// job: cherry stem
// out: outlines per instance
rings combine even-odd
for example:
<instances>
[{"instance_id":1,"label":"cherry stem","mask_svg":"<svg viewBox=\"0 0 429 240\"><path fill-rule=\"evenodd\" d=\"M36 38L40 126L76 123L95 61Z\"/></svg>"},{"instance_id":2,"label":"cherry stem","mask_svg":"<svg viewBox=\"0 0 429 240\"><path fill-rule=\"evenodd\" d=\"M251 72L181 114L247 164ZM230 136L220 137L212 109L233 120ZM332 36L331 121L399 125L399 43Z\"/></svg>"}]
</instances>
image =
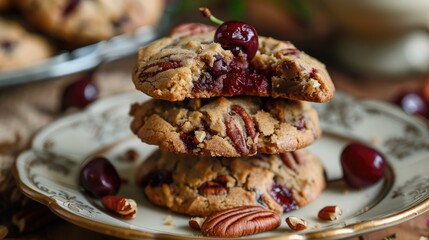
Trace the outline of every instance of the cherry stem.
<instances>
[{"instance_id":1,"label":"cherry stem","mask_svg":"<svg viewBox=\"0 0 429 240\"><path fill-rule=\"evenodd\" d=\"M199 10L202 14L204 17L208 18L214 23L220 25L224 23L225 22L221 20L212 15L209 9L205 7L203 8L199 8Z\"/></svg>"}]
</instances>

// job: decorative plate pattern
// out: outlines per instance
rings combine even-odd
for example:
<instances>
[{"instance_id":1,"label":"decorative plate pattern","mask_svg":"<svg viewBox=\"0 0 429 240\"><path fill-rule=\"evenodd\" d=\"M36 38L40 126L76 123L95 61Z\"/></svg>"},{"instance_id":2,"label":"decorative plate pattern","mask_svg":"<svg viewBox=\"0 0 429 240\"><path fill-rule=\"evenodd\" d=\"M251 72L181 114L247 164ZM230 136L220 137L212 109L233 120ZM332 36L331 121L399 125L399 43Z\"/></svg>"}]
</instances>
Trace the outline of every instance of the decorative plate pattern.
<instances>
[{"instance_id":1,"label":"decorative plate pattern","mask_svg":"<svg viewBox=\"0 0 429 240\"><path fill-rule=\"evenodd\" d=\"M140 93L132 93L108 98L99 101L82 112L67 116L51 124L39 132L33 140L32 148L22 153L17 159L14 174L20 187L28 196L49 206L51 210L70 222L92 230L120 237L136 239L147 237L175 239L204 238L187 226L189 218L152 205L144 197L141 190L134 184L133 180L135 167L156 148L140 142L130 131L128 111L131 103L149 99ZM333 179L341 177L342 173L339 158L340 152L345 145L353 141L360 141L373 146L385 155L389 166L386 179L366 189L346 191L344 184L339 182L330 185L317 200L298 210L284 214L283 219L289 215L298 216L309 221L309 227L306 231L292 232L283 220L282 226L274 231L251 236L251 238L277 239L334 239L345 238L397 224L429 210L429 132L424 123L387 104L374 101L358 101L338 92L333 100L326 104L314 104L319 113L321 124L324 131L323 137L309 147L311 151L319 155L325 166L328 178ZM94 155L103 155L110 159L126 182L122 186L119 195L135 199L138 204L138 212L136 218L131 220L123 220L112 215L101 206L98 200L88 196L81 191L77 183L78 172L82 162ZM317 211L327 205L337 204L343 211L342 217L336 221L324 222L317 219ZM125 154L129 149L137 150L139 158L134 161L127 160ZM169 216L173 218L173 226L165 224L165 219Z\"/></svg>"}]
</instances>

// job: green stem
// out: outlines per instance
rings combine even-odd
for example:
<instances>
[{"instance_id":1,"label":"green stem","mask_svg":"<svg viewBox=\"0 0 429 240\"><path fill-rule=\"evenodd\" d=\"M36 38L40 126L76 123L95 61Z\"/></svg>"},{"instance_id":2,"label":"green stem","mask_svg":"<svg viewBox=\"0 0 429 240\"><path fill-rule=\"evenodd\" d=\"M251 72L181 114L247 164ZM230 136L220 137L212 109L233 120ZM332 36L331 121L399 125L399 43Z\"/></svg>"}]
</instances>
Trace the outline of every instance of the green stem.
<instances>
[{"instance_id":1,"label":"green stem","mask_svg":"<svg viewBox=\"0 0 429 240\"><path fill-rule=\"evenodd\" d=\"M225 22L213 16L208 8L199 8L199 10L203 15L203 16L208 18L214 23L220 25L224 23Z\"/></svg>"}]
</instances>

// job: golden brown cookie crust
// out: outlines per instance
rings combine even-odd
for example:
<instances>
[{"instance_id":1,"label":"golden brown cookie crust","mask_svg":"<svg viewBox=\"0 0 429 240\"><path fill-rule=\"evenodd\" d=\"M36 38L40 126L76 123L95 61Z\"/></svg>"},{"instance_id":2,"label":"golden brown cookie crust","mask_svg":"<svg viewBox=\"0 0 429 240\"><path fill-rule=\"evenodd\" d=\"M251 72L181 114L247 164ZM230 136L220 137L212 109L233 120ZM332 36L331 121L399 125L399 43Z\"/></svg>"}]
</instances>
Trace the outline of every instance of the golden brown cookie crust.
<instances>
[{"instance_id":1,"label":"golden brown cookie crust","mask_svg":"<svg viewBox=\"0 0 429 240\"><path fill-rule=\"evenodd\" d=\"M238 206L259 205L280 213L293 210L301 207L315 200L325 187L325 181L323 173L323 166L317 157L306 150L301 150L281 155L259 155L243 158L217 158L206 156L194 156L175 154L158 150L141 165L135 177L138 184L144 188L144 193L150 201L158 205L168 208L173 211L193 216L206 216L221 210ZM283 205L278 203L272 193L274 188L278 189L279 185L291 193L289 205Z\"/></svg>"},{"instance_id":2,"label":"golden brown cookie crust","mask_svg":"<svg viewBox=\"0 0 429 240\"><path fill-rule=\"evenodd\" d=\"M150 144L157 145L162 149L172 152L199 155L205 155L231 157L253 155L257 153L272 154L296 150L309 145L321 136L321 130L319 124L317 113L312 107L310 103L277 98L263 98L244 96L227 98L223 97L216 98L188 100L181 102L171 102L153 99L141 104L135 104L131 106L130 115L132 116L131 129L142 141Z\"/></svg>"},{"instance_id":3,"label":"golden brown cookie crust","mask_svg":"<svg viewBox=\"0 0 429 240\"><path fill-rule=\"evenodd\" d=\"M214 76L212 70L219 60L227 69L234 61L238 61L231 51L225 50L217 43L213 42L214 31L182 37L178 34L160 39L145 47L140 49L135 69L133 75L133 81L137 89L155 98L173 101L180 101L186 98L207 98L219 96L232 96L224 90L220 91L211 91L199 90L195 88L202 79L216 79L221 82L218 75ZM316 102L328 102L333 96L336 89L324 65L317 60L299 50L290 42L259 36L259 48L255 57L251 60L250 67L263 75L267 75L270 83L266 91L258 93L242 93L246 95L268 96Z\"/></svg>"}]
</instances>

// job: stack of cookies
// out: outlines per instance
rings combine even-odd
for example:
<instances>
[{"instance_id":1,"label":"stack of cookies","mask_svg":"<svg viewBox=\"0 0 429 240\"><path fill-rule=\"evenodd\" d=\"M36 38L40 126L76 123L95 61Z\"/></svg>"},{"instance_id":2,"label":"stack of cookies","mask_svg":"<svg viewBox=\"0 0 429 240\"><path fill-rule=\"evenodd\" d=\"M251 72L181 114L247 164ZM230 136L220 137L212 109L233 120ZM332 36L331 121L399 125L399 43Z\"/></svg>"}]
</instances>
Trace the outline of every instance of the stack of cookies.
<instances>
[{"instance_id":1,"label":"stack of cookies","mask_svg":"<svg viewBox=\"0 0 429 240\"><path fill-rule=\"evenodd\" d=\"M193 24L190 31L177 33L156 41L140 50L137 65L133 74L133 81L137 89L154 98L146 102L132 104L130 112L132 118L131 129L143 142L160 146L158 150L145 161L137 172L136 179L149 200L157 205L166 207L176 212L192 216L207 216L222 210L242 206L257 205L281 214L304 206L317 198L325 186L323 167L318 157L304 149L321 136L317 113L308 102L328 102L333 96L335 89L324 65L287 42L259 36L259 48L252 60L224 48L214 40L214 28Z\"/></svg>"}]
</instances>

